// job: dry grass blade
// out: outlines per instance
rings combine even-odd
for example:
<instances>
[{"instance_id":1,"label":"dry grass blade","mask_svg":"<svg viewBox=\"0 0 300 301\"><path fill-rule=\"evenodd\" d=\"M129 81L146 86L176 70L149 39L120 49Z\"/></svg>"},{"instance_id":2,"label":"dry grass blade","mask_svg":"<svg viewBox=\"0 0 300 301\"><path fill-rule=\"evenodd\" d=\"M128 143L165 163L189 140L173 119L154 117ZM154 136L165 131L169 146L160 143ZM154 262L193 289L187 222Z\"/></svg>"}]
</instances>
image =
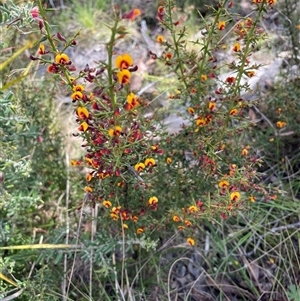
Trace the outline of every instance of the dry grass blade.
<instances>
[{"instance_id":1,"label":"dry grass blade","mask_svg":"<svg viewBox=\"0 0 300 301\"><path fill-rule=\"evenodd\" d=\"M0 250L20 250L37 249L79 249L82 247L79 245L75 245L57 244L33 244L29 245L18 245L14 246L0 247Z\"/></svg>"},{"instance_id":2,"label":"dry grass blade","mask_svg":"<svg viewBox=\"0 0 300 301\"><path fill-rule=\"evenodd\" d=\"M226 280L219 277L216 277L218 278L214 281L211 280L211 278L207 278L207 285L211 287L213 287L221 291L225 294L227 300L230 301L226 295L227 294L235 294L241 296L245 296L251 300L256 301L257 299L258 298L247 290L241 288L234 285L233 285Z\"/></svg>"},{"instance_id":3,"label":"dry grass blade","mask_svg":"<svg viewBox=\"0 0 300 301\"><path fill-rule=\"evenodd\" d=\"M22 289L18 291L11 295L1 299L1 301L9 301L14 300L20 296L24 290L25 289Z\"/></svg>"}]
</instances>

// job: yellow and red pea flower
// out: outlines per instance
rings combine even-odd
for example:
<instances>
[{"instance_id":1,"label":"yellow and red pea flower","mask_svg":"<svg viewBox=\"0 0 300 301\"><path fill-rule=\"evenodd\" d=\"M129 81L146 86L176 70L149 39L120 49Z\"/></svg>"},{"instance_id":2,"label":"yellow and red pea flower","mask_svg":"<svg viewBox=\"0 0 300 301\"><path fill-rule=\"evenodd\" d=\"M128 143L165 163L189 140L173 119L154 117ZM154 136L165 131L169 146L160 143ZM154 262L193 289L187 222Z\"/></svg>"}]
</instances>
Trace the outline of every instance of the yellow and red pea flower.
<instances>
[{"instance_id":1,"label":"yellow and red pea flower","mask_svg":"<svg viewBox=\"0 0 300 301\"><path fill-rule=\"evenodd\" d=\"M128 229L128 225L126 224L124 224L122 225L123 229Z\"/></svg>"},{"instance_id":2,"label":"yellow and red pea flower","mask_svg":"<svg viewBox=\"0 0 300 301\"><path fill-rule=\"evenodd\" d=\"M157 13L163 14L161 13L165 13L165 9L164 6L159 6L157 11L159 12Z\"/></svg>"},{"instance_id":3,"label":"yellow and red pea flower","mask_svg":"<svg viewBox=\"0 0 300 301\"><path fill-rule=\"evenodd\" d=\"M93 176L93 174L91 173L87 173L86 177L86 181L90 182L92 180Z\"/></svg>"},{"instance_id":4,"label":"yellow and red pea flower","mask_svg":"<svg viewBox=\"0 0 300 301\"><path fill-rule=\"evenodd\" d=\"M136 234L141 234L145 231L144 230L143 228L138 228L136 232L138 233Z\"/></svg>"},{"instance_id":5,"label":"yellow and red pea flower","mask_svg":"<svg viewBox=\"0 0 300 301\"><path fill-rule=\"evenodd\" d=\"M174 222L180 222L181 220L179 216L178 215L174 215L173 218L172 218Z\"/></svg>"},{"instance_id":6,"label":"yellow and red pea flower","mask_svg":"<svg viewBox=\"0 0 300 301\"><path fill-rule=\"evenodd\" d=\"M122 220L129 220L131 216L129 212L125 210L120 212L120 217L121 215Z\"/></svg>"},{"instance_id":7,"label":"yellow and red pea flower","mask_svg":"<svg viewBox=\"0 0 300 301\"><path fill-rule=\"evenodd\" d=\"M77 114L80 120L81 119L87 119L89 117L89 113L87 109L84 107L78 107L77 110Z\"/></svg>"},{"instance_id":8,"label":"yellow and red pea flower","mask_svg":"<svg viewBox=\"0 0 300 301\"><path fill-rule=\"evenodd\" d=\"M239 52L241 50L241 46L240 43L236 42L238 43L235 43L232 50L235 52Z\"/></svg>"},{"instance_id":9,"label":"yellow and red pea flower","mask_svg":"<svg viewBox=\"0 0 300 301\"><path fill-rule=\"evenodd\" d=\"M120 126L116 126L113 128L109 129L108 133L110 137L112 137L119 136L122 132L122 128Z\"/></svg>"},{"instance_id":10,"label":"yellow and red pea flower","mask_svg":"<svg viewBox=\"0 0 300 301\"><path fill-rule=\"evenodd\" d=\"M194 246L195 244L195 243L194 239L193 239L189 237L188 239L187 237L187 242L190 246Z\"/></svg>"},{"instance_id":11,"label":"yellow and red pea flower","mask_svg":"<svg viewBox=\"0 0 300 301\"><path fill-rule=\"evenodd\" d=\"M189 207L188 210L190 213L194 213L198 211L198 207L194 205L193 205Z\"/></svg>"},{"instance_id":12,"label":"yellow and red pea flower","mask_svg":"<svg viewBox=\"0 0 300 301\"><path fill-rule=\"evenodd\" d=\"M202 118L203 117L198 117L196 120L196 125L200 127L202 127L206 125L207 124L206 119Z\"/></svg>"},{"instance_id":13,"label":"yellow and red pea flower","mask_svg":"<svg viewBox=\"0 0 300 301\"><path fill-rule=\"evenodd\" d=\"M281 129L282 128L286 126L288 124L286 122L282 121L277 121L276 123L276 127Z\"/></svg>"},{"instance_id":14,"label":"yellow and red pea flower","mask_svg":"<svg viewBox=\"0 0 300 301\"><path fill-rule=\"evenodd\" d=\"M165 8L163 6L159 6L157 12L157 17L160 22L164 21L163 20L163 18L165 14Z\"/></svg>"},{"instance_id":15,"label":"yellow and red pea flower","mask_svg":"<svg viewBox=\"0 0 300 301\"><path fill-rule=\"evenodd\" d=\"M195 112L194 108L190 107L188 107L187 110L189 114L194 115L195 113Z\"/></svg>"},{"instance_id":16,"label":"yellow and red pea flower","mask_svg":"<svg viewBox=\"0 0 300 301\"><path fill-rule=\"evenodd\" d=\"M157 42L159 43L163 43L165 40L163 36L162 35L158 35L156 39Z\"/></svg>"},{"instance_id":17,"label":"yellow and red pea flower","mask_svg":"<svg viewBox=\"0 0 300 301\"><path fill-rule=\"evenodd\" d=\"M248 155L248 151L245 147L243 150L242 148L241 155L243 156L247 156Z\"/></svg>"},{"instance_id":18,"label":"yellow and red pea flower","mask_svg":"<svg viewBox=\"0 0 300 301\"><path fill-rule=\"evenodd\" d=\"M73 101L75 101L83 98L83 93L80 91L75 91L77 92L72 93L71 97Z\"/></svg>"},{"instance_id":19,"label":"yellow and red pea flower","mask_svg":"<svg viewBox=\"0 0 300 301\"><path fill-rule=\"evenodd\" d=\"M233 191L235 192L230 193L230 199L232 202L236 202L236 201L240 200L241 196L239 192L237 191Z\"/></svg>"},{"instance_id":20,"label":"yellow and red pea flower","mask_svg":"<svg viewBox=\"0 0 300 301\"><path fill-rule=\"evenodd\" d=\"M232 178L233 177L237 170L237 165L235 164L230 164L229 169L229 174Z\"/></svg>"},{"instance_id":21,"label":"yellow and red pea flower","mask_svg":"<svg viewBox=\"0 0 300 301\"><path fill-rule=\"evenodd\" d=\"M230 110L229 114L232 116L234 116L238 114L239 112L240 111L236 108L234 108Z\"/></svg>"},{"instance_id":22,"label":"yellow and red pea flower","mask_svg":"<svg viewBox=\"0 0 300 301\"><path fill-rule=\"evenodd\" d=\"M267 4L270 5L275 5L276 4L276 0L266 0Z\"/></svg>"},{"instance_id":23,"label":"yellow and red pea flower","mask_svg":"<svg viewBox=\"0 0 300 301\"><path fill-rule=\"evenodd\" d=\"M83 122L83 124L82 122L78 128L79 131L83 131L83 132L87 131L88 127L89 127L87 123L85 122Z\"/></svg>"},{"instance_id":24,"label":"yellow and red pea flower","mask_svg":"<svg viewBox=\"0 0 300 301\"><path fill-rule=\"evenodd\" d=\"M91 158L87 157L85 157L87 165L92 166L93 166L93 160Z\"/></svg>"},{"instance_id":25,"label":"yellow and red pea flower","mask_svg":"<svg viewBox=\"0 0 300 301\"><path fill-rule=\"evenodd\" d=\"M174 54L170 52L166 52L165 55L166 60L169 61L171 58L172 60L173 55Z\"/></svg>"},{"instance_id":26,"label":"yellow and red pea flower","mask_svg":"<svg viewBox=\"0 0 300 301\"><path fill-rule=\"evenodd\" d=\"M161 149L160 149L158 144L154 145L152 145L151 148L152 151L159 154L163 154L164 151Z\"/></svg>"},{"instance_id":27,"label":"yellow and red pea flower","mask_svg":"<svg viewBox=\"0 0 300 301\"><path fill-rule=\"evenodd\" d=\"M172 162L172 158L168 157L166 159L166 163L169 164L173 163Z\"/></svg>"},{"instance_id":28,"label":"yellow and red pea flower","mask_svg":"<svg viewBox=\"0 0 300 301\"><path fill-rule=\"evenodd\" d=\"M119 214L121 209L121 206L116 206L118 207L113 207L111 210L112 213Z\"/></svg>"},{"instance_id":29,"label":"yellow and red pea flower","mask_svg":"<svg viewBox=\"0 0 300 301\"><path fill-rule=\"evenodd\" d=\"M207 79L207 75L206 74L202 74L201 76L201 80L204 81L208 80Z\"/></svg>"},{"instance_id":30,"label":"yellow and red pea flower","mask_svg":"<svg viewBox=\"0 0 300 301\"><path fill-rule=\"evenodd\" d=\"M123 181L121 181L117 183L117 186L120 187L124 187L125 186L125 182Z\"/></svg>"},{"instance_id":31,"label":"yellow and red pea flower","mask_svg":"<svg viewBox=\"0 0 300 301\"><path fill-rule=\"evenodd\" d=\"M185 229L185 226L181 225L176 228L180 231L181 231Z\"/></svg>"},{"instance_id":32,"label":"yellow and red pea flower","mask_svg":"<svg viewBox=\"0 0 300 301\"><path fill-rule=\"evenodd\" d=\"M123 85L130 83L131 73L126 69L124 69L117 72L117 76L118 82L121 84L125 84Z\"/></svg>"},{"instance_id":33,"label":"yellow and red pea flower","mask_svg":"<svg viewBox=\"0 0 300 301\"><path fill-rule=\"evenodd\" d=\"M184 222L187 227L189 227L193 224L188 220L185 220Z\"/></svg>"},{"instance_id":34,"label":"yellow and red pea flower","mask_svg":"<svg viewBox=\"0 0 300 301\"><path fill-rule=\"evenodd\" d=\"M251 18L247 18L245 21L245 25L248 27L251 27L253 23L253 20Z\"/></svg>"},{"instance_id":35,"label":"yellow and red pea flower","mask_svg":"<svg viewBox=\"0 0 300 301\"><path fill-rule=\"evenodd\" d=\"M84 189L85 192L90 193L93 191L92 187L88 186L85 186Z\"/></svg>"},{"instance_id":36,"label":"yellow and red pea flower","mask_svg":"<svg viewBox=\"0 0 300 301\"><path fill-rule=\"evenodd\" d=\"M140 162L136 164L135 163L134 169L138 172L140 172L145 169L145 164L141 162Z\"/></svg>"},{"instance_id":37,"label":"yellow and red pea flower","mask_svg":"<svg viewBox=\"0 0 300 301\"><path fill-rule=\"evenodd\" d=\"M112 205L112 203L108 200L104 200L102 203L105 208L110 208Z\"/></svg>"},{"instance_id":38,"label":"yellow and red pea flower","mask_svg":"<svg viewBox=\"0 0 300 301\"><path fill-rule=\"evenodd\" d=\"M63 64L63 65L68 63L69 61L69 57L64 53L58 53L55 57L55 63L59 64Z\"/></svg>"},{"instance_id":39,"label":"yellow and red pea flower","mask_svg":"<svg viewBox=\"0 0 300 301\"><path fill-rule=\"evenodd\" d=\"M208 124L213 120L213 116L211 114L207 114L205 118L206 125L207 124Z\"/></svg>"},{"instance_id":40,"label":"yellow and red pea flower","mask_svg":"<svg viewBox=\"0 0 300 301\"><path fill-rule=\"evenodd\" d=\"M220 181L218 185L219 185L219 187L223 189L227 189L229 186L230 185L228 181L227 180L223 180L221 181Z\"/></svg>"},{"instance_id":41,"label":"yellow and red pea flower","mask_svg":"<svg viewBox=\"0 0 300 301\"><path fill-rule=\"evenodd\" d=\"M79 84L78 85L74 85L72 89L74 92L78 92L76 91L83 92L84 90L84 86ZM72 82L71 78L70 79Z\"/></svg>"},{"instance_id":42,"label":"yellow and red pea flower","mask_svg":"<svg viewBox=\"0 0 300 301\"><path fill-rule=\"evenodd\" d=\"M47 71L49 73L58 73L59 71L59 67L55 64L50 64L49 66L48 64Z\"/></svg>"},{"instance_id":43,"label":"yellow and red pea flower","mask_svg":"<svg viewBox=\"0 0 300 301\"><path fill-rule=\"evenodd\" d=\"M138 216L134 215L132 215L131 218L132 221L136 223L138 220Z\"/></svg>"},{"instance_id":44,"label":"yellow and red pea flower","mask_svg":"<svg viewBox=\"0 0 300 301\"><path fill-rule=\"evenodd\" d=\"M118 214L117 214L113 212L111 212L110 215L111 218L116 221L119 217Z\"/></svg>"},{"instance_id":45,"label":"yellow and red pea flower","mask_svg":"<svg viewBox=\"0 0 300 301\"><path fill-rule=\"evenodd\" d=\"M115 60L115 64L116 68L123 70L128 68L133 65L133 59L130 54L126 53L125 54L117 56Z\"/></svg>"},{"instance_id":46,"label":"yellow and red pea flower","mask_svg":"<svg viewBox=\"0 0 300 301\"><path fill-rule=\"evenodd\" d=\"M250 196L249 199L250 202L254 203L255 201L255 197L254 196Z\"/></svg>"},{"instance_id":47,"label":"yellow and red pea flower","mask_svg":"<svg viewBox=\"0 0 300 301\"><path fill-rule=\"evenodd\" d=\"M212 111L216 109L216 103L214 102L209 102L208 106L209 110L211 110Z\"/></svg>"},{"instance_id":48,"label":"yellow and red pea flower","mask_svg":"<svg viewBox=\"0 0 300 301\"><path fill-rule=\"evenodd\" d=\"M111 176L108 172L98 172L97 174L98 178L102 180ZM93 167L96 168L95 163L93 163Z\"/></svg>"},{"instance_id":49,"label":"yellow and red pea flower","mask_svg":"<svg viewBox=\"0 0 300 301\"><path fill-rule=\"evenodd\" d=\"M81 165L82 161L80 160L72 160L74 159L70 160L71 167L72 166L77 166Z\"/></svg>"},{"instance_id":50,"label":"yellow and red pea flower","mask_svg":"<svg viewBox=\"0 0 300 301\"><path fill-rule=\"evenodd\" d=\"M152 197L150 197L148 201L148 204L152 206L157 204L158 202L158 198L154 196Z\"/></svg>"},{"instance_id":51,"label":"yellow and red pea flower","mask_svg":"<svg viewBox=\"0 0 300 301\"><path fill-rule=\"evenodd\" d=\"M45 46L41 43L39 46L38 54L41 55L43 55L47 53L45 50Z\"/></svg>"},{"instance_id":52,"label":"yellow and red pea flower","mask_svg":"<svg viewBox=\"0 0 300 301\"><path fill-rule=\"evenodd\" d=\"M226 25L225 21L219 21L218 24L218 29L220 30L224 30Z\"/></svg>"},{"instance_id":53,"label":"yellow and red pea flower","mask_svg":"<svg viewBox=\"0 0 300 301\"><path fill-rule=\"evenodd\" d=\"M151 158L147 158L144 163L146 167L151 168L151 167L156 166L156 162L155 159Z\"/></svg>"},{"instance_id":54,"label":"yellow and red pea flower","mask_svg":"<svg viewBox=\"0 0 300 301\"><path fill-rule=\"evenodd\" d=\"M133 106L135 106L139 105L138 101L138 97L136 97L134 93L131 92L127 97L127 102Z\"/></svg>"},{"instance_id":55,"label":"yellow and red pea flower","mask_svg":"<svg viewBox=\"0 0 300 301\"><path fill-rule=\"evenodd\" d=\"M251 78L252 77L255 75L255 71L251 70L253 71L248 71L247 74L247 76Z\"/></svg>"},{"instance_id":56,"label":"yellow and red pea flower","mask_svg":"<svg viewBox=\"0 0 300 301\"><path fill-rule=\"evenodd\" d=\"M125 109L129 111L130 110L131 110L136 107L139 106L138 98L135 94L131 92L127 97L127 102L125 106Z\"/></svg>"}]
</instances>

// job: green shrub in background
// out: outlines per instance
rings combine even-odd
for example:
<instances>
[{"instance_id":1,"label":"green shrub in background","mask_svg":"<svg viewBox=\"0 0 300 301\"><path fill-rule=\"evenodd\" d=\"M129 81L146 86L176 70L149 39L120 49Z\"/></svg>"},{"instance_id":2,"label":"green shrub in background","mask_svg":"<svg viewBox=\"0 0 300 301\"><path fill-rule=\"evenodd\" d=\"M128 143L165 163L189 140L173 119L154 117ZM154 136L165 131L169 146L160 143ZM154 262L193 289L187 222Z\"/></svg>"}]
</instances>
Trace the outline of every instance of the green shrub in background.
<instances>
[{"instance_id":1,"label":"green shrub in background","mask_svg":"<svg viewBox=\"0 0 300 301\"><path fill-rule=\"evenodd\" d=\"M65 160L61 145L61 140L57 131L59 129L53 119L51 88L48 82L47 89L36 82L29 88L21 83L17 86L22 90L2 94L1 111L1 147L0 168L4 179L2 183L0 209L2 234L1 235L1 246L27 244L34 241L35 228L37 227L46 231L56 226L55 219L57 212L54 206L65 189L66 181L66 176L64 164ZM16 264L19 268L14 277L18 278L18 274L24 276L24 271L30 267L25 265L23 270ZM33 87L37 94L32 94ZM9 256L12 261L14 256ZM25 110L19 108L27 108Z\"/></svg>"},{"instance_id":2,"label":"green shrub in background","mask_svg":"<svg viewBox=\"0 0 300 301\"><path fill-rule=\"evenodd\" d=\"M1 7L1 64L0 121L0 163L1 179L0 202L0 243L2 247L18 245L24 245L36 242L36 232L40 231L44 233L56 227L55 219L57 212L55 205L65 190L66 182L65 156L62 150L62 139L55 118L57 113L53 108L53 99L56 92L55 87L51 82L37 80L35 76L35 70L29 68L31 64L20 62L20 58L31 43L26 40L25 36L19 37L13 29L15 25L21 30L30 30L30 25L33 20L30 13L31 5L19 6L9 3ZM1 251L0 280L1 293L8 290L11 284L16 285L20 279L25 280L25 275L29 277L33 262L32 252L24 252L21 257L15 251ZM24 42L24 47L18 45L16 51L11 51L10 43L14 40ZM18 60L20 69L16 70ZM8 28L7 24L14 24Z\"/></svg>"}]
</instances>

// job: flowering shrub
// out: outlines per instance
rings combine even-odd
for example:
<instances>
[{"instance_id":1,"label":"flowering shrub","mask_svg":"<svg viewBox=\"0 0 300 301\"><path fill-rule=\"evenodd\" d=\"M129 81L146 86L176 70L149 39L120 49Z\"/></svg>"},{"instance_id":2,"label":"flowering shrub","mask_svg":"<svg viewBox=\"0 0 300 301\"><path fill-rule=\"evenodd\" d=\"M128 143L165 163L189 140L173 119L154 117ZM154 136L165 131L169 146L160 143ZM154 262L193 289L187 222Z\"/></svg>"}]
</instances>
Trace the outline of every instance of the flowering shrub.
<instances>
[{"instance_id":1,"label":"flowering shrub","mask_svg":"<svg viewBox=\"0 0 300 301\"><path fill-rule=\"evenodd\" d=\"M221 0L211 19L204 20L201 38L189 41L187 37L188 29L171 0L157 9L157 18L167 34L157 36L156 42L165 48L161 56L150 50L149 57L164 64L176 78L176 85L169 95L169 103L174 103L184 123L179 131L173 134L168 133L157 114L146 114L148 103L130 89L131 76L137 71L136 58L125 52L118 52L115 46L127 35L126 22L133 21L142 13L137 9L121 14L115 6L110 39L107 43L107 61L101 61L93 68L88 63L83 70L78 70L67 53L68 47L77 47L76 35L68 41L61 33L52 33L46 18L46 11L40 3L32 11L32 16L38 23L44 43L40 44L38 54L30 56L32 60L38 60L47 66L47 71L58 78L57 84L67 86L74 106L74 113L78 127L73 134L83 138L84 157L72 159L71 163L74 167L83 166L87 168L85 189L90 206L101 205L100 213L103 219L103 226L116 235L130 233L151 235L166 227L174 227L186 233L187 243L193 247L195 240L191 234L197 221L204 217L225 219L239 210L244 210L249 202L259 198L267 200L271 197L258 183L256 167L260 160L245 143L247 130L251 125L247 117L247 107L252 104L243 98L243 94L249 90L248 79L254 76L259 66L250 60L257 42L265 34L259 23L265 11L272 8L276 1L253 1L253 12L247 18L231 14L233 2ZM222 53L232 58L229 62L218 59ZM219 75L226 70L231 74L224 79ZM88 90L89 82L95 86L92 92ZM283 123L276 126L283 127Z\"/></svg>"}]
</instances>

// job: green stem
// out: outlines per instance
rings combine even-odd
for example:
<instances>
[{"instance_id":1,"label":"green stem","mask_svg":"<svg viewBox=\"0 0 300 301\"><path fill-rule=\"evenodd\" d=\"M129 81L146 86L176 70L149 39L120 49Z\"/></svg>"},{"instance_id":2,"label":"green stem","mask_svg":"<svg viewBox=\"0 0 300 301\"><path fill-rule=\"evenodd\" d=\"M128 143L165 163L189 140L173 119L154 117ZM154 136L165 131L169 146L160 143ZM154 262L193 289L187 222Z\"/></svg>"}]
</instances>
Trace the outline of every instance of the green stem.
<instances>
[{"instance_id":1,"label":"green stem","mask_svg":"<svg viewBox=\"0 0 300 301\"><path fill-rule=\"evenodd\" d=\"M180 50L178 46L179 43L178 43L181 37L177 40L176 37L176 31L175 31L173 22L172 17L173 16L172 9L172 0L171 0L169 1L168 2L168 13L170 17L169 24L169 26L168 27L172 35L173 42L175 47L175 53L178 60L179 67L181 75L181 79L182 79L186 88L188 88L188 87L184 73L183 59L180 59Z\"/></svg>"},{"instance_id":2,"label":"green stem","mask_svg":"<svg viewBox=\"0 0 300 301\"><path fill-rule=\"evenodd\" d=\"M218 9L217 13L214 19L214 21L208 32L208 37L206 41L206 45L205 43L203 49L203 54L202 56L203 58L198 66L199 73L202 73L204 68L204 63L205 65L206 61L205 59L208 54L209 56L209 47L215 35L215 30L217 26L217 24L223 11L221 8L219 9ZM199 86L201 82L199 79ZM200 87L199 87L197 88L202 88ZM226 1L224 4L225 5Z\"/></svg>"},{"instance_id":3,"label":"green stem","mask_svg":"<svg viewBox=\"0 0 300 301\"><path fill-rule=\"evenodd\" d=\"M112 62L114 43L115 43L115 39L117 28L119 22L118 15L117 17L116 15L114 24L111 30L111 36L110 40L108 44L108 63L107 67L108 77L108 81L109 93L108 91L111 100L113 111L115 110L116 106L116 95L113 88L114 87L113 80L113 62Z\"/></svg>"},{"instance_id":4,"label":"green stem","mask_svg":"<svg viewBox=\"0 0 300 301\"><path fill-rule=\"evenodd\" d=\"M255 31L258 23L264 10L264 7L265 3L262 3L259 8L258 13L258 15L249 32L247 35L247 38L245 47L243 51L243 55L240 56L240 60L241 64L238 68L238 72L236 77L235 88L232 92L233 96L239 95L241 92L241 88L240 86L241 82L244 72L245 65L250 52L250 48L253 42L256 38L255 35ZM225 121L223 129L221 134L221 138L219 139L223 139L224 136L227 128L230 121L231 120L230 115L228 115Z\"/></svg>"},{"instance_id":5,"label":"green stem","mask_svg":"<svg viewBox=\"0 0 300 301\"><path fill-rule=\"evenodd\" d=\"M46 19L46 16L45 11L42 5L41 0L38 0L37 2L39 10L39 14L40 14L43 20L45 31L45 35L50 44L51 47L53 52L54 52L54 55L58 53L58 50L55 45L52 38L51 34L51 30L49 25ZM73 86L72 82L71 82L69 74L66 68L64 66L63 71L65 76L67 80L68 85L71 87Z\"/></svg>"},{"instance_id":6,"label":"green stem","mask_svg":"<svg viewBox=\"0 0 300 301\"><path fill-rule=\"evenodd\" d=\"M45 34L49 42L52 49L56 54L58 51L52 39L51 35L51 31L48 23L46 19L45 11L42 5L41 0L38 0L37 2L39 10L39 13L42 17L44 23L44 27L46 32L46 34Z\"/></svg>"},{"instance_id":7,"label":"green stem","mask_svg":"<svg viewBox=\"0 0 300 301\"><path fill-rule=\"evenodd\" d=\"M256 19L247 36L248 37L246 43L243 53L243 55L241 57L241 64L238 69L238 73L236 79L236 86L235 84L236 89L234 90L234 94L240 93L240 85L244 71L245 65L250 52L250 48L255 38L255 31L258 23L264 10L264 4L263 2L259 9L257 18Z\"/></svg>"}]
</instances>

